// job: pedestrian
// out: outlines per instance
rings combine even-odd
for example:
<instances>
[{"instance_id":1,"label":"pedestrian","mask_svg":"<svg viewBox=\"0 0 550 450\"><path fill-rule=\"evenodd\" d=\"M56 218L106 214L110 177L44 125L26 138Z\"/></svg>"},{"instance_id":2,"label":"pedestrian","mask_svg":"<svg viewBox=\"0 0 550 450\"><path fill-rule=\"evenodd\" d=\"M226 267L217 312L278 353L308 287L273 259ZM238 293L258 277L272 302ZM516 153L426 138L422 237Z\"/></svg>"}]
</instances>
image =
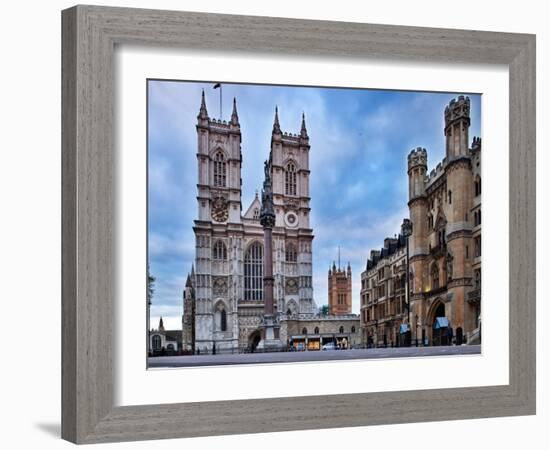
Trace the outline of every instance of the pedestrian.
<instances>
[{"instance_id":1,"label":"pedestrian","mask_svg":"<svg viewBox=\"0 0 550 450\"><path fill-rule=\"evenodd\" d=\"M449 326L447 329L447 345L452 345L453 335L453 331L451 327Z\"/></svg>"}]
</instances>

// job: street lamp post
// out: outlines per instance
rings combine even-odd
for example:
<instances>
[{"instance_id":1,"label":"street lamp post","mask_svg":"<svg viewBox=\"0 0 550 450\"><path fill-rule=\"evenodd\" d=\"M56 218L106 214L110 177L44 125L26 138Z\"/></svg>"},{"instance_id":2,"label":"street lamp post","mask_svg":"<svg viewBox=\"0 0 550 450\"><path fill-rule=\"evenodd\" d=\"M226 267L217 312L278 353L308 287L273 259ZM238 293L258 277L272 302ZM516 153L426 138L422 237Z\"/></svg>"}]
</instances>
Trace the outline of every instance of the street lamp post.
<instances>
[{"instance_id":1,"label":"street lamp post","mask_svg":"<svg viewBox=\"0 0 550 450\"><path fill-rule=\"evenodd\" d=\"M412 233L412 228L413 226L411 220L404 218L401 228L401 232L404 237L406 241L406 297L406 301L408 316L409 331L409 335L412 335L411 322L410 294L410 280L409 257L409 238ZM407 346L411 345L410 340Z\"/></svg>"},{"instance_id":2,"label":"street lamp post","mask_svg":"<svg viewBox=\"0 0 550 450\"><path fill-rule=\"evenodd\" d=\"M415 314L415 346L418 347L418 326L419 328L418 316L419 315Z\"/></svg>"}]
</instances>

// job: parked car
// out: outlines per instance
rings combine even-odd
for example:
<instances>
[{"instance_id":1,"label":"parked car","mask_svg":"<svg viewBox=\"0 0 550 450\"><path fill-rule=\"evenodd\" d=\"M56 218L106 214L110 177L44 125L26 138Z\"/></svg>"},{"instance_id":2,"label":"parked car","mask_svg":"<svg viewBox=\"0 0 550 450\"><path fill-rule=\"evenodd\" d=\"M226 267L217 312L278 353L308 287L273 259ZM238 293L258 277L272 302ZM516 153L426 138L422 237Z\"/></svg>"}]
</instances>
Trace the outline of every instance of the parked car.
<instances>
[{"instance_id":1,"label":"parked car","mask_svg":"<svg viewBox=\"0 0 550 450\"><path fill-rule=\"evenodd\" d=\"M327 343L322 346L322 350L336 350L336 346L335 346L334 342L331 342Z\"/></svg>"}]
</instances>

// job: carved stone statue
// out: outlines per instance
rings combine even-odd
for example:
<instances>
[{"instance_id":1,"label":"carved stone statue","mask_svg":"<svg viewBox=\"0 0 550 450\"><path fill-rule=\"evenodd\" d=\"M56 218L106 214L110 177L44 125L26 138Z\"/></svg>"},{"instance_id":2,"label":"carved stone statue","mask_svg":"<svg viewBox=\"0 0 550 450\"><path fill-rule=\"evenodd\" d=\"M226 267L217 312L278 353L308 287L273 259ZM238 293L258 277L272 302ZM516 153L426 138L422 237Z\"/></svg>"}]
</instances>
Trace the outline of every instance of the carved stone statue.
<instances>
[{"instance_id":1,"label":"carved stone statue","mask_svg":"<svg viewBox=\"0 0 550 450\"><path fill-rule=\"evenodd\" d=\"M262 192L262 202L260 214L260 222L262 226L272 228L275 224L275 215L273 201L273 197L271 175L271 156L270 159L265 161L264 164L265 179L264 180Z\"/></svg>"},{"instance_id":2,"label":"carved stone statue","mask_svg":"<svg viewBox=\"0 0 550 450\"><path fill-rule=\"evenodd\" d=\"M446 267L447 277L447 281L451 281L453 277L453 257L450 252L448 252L446 258Z\"/></svg>"}]
</instances>

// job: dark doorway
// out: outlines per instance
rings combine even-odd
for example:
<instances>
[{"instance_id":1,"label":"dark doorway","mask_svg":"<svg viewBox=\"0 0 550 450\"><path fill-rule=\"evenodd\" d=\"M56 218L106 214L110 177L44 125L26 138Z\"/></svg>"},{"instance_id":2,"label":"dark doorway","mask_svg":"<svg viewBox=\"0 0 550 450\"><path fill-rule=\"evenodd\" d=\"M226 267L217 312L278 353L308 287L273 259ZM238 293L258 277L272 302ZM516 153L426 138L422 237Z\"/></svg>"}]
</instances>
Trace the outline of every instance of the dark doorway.
<instances>
[{"instance_id":1,"label":"dark doorway","mask_svg":"<svg viewBox=\"0 0 550 450\"><path fill-rule=\"evenodd\" d=\"M434 313L433 326L432 335L433 333L432 344L436 346L448 345L448 328L449 324L445 317L445 308L444 304L440 303L437 307Z\"/></svg>"},{"instance_id":2,"label":"dark doorway","mask_svg":"<svg viewBox=\"0 0 550 450\"><path fill-rule=\"evenodd\" d=\"M460 327L459 326L456 330L456 345L462 345L463 341L463 329Z\"/></svg>"},{"instance_id":3,"label":"dark doorway","mask_svg":"<svg viewBox=\"0 0 550 450\"><path fill-rule=\"evenodd\" d=\"M250 334L249 339L249 350L253 353L256 349L261 340L261 334L260 330L256 330Z\"/></svg>"}]
</instances>

